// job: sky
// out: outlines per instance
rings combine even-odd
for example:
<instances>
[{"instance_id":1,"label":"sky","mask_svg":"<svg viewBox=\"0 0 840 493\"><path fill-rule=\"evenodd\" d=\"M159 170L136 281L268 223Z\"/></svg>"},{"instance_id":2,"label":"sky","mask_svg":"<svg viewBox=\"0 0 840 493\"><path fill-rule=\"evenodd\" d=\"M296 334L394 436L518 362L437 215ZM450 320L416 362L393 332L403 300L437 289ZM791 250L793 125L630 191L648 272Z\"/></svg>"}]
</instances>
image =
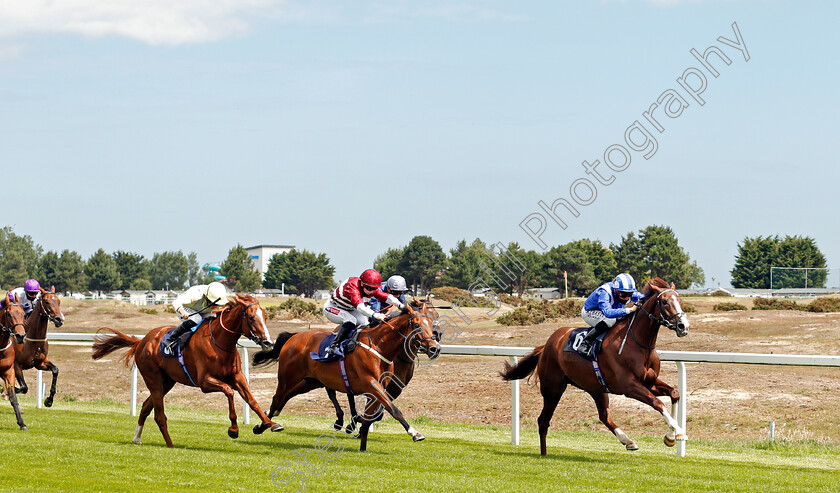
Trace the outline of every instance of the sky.
<instances>
[{"instance_id":1,"label":"sky","mask_svg":"<svg viewBox=\"0 0 840 493\"><path fill-rule=\"evenodd\" d=\"M536 251L583 238L618 244L622 236L653 224L671 226L685 251L704 269L707 286L728 285L739 241L759 235L803 235L815 238L830 267L840 267L837 186L840 176L833 147L840 129L839 3L831 2L757 1L605 1L595 2L410 1L140 0L0 1L0 158L6 215L0 223L49 250L71 249L87 257L100 248L151 255L168 250L195 251L201 263L223 260L234 245L283 244L328 254L339 278L361 273L385 250L406 245L416 235L430 235L448 252L460 239L511 242ZM543 209L561 198L570 201L580 215L556 208L567 229L561 229ZM690 51L703 52L715 45L731 62L709 55L715 78ZM626 141L625 133L637 120L656 143L655 153L638 127ZM652 104L669 93L672 116ZM580 163L599 160L597 177ZM661 124L661 133L644 116L645 111ZM677 80L695 89L702 105ZM519 225L530 216L530 235Z\"/></svg>"}]
</instances>

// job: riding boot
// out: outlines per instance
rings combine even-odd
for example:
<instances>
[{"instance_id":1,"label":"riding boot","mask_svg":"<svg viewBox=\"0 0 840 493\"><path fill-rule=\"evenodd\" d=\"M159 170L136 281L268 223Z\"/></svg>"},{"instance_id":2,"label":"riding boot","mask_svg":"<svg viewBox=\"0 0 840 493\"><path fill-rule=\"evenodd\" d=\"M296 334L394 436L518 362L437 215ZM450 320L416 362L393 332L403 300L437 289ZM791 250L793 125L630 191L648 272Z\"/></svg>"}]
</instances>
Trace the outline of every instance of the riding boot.
<instances>
[{"instance_id":1,"label":"riding boot","mask_svg":"<svg viewBox=\"0 0 840 493\"><path fill-rule=\"evenodd\" d=\"M340 343L345 339L355 330L356 326L353 322L344 322L340 327L336 336L331 345L325 350L326 354L332 355L336 352L338 348Z\"/></svg>"},{"instance_id":2,"label":"riding boot","mask_svg":"<svg viewBox=\"0 0 840 493\"><path fill-rule=\"evenodd\" d=\"M184 334L197 325L192 319L185 320L169 334L167 342L165 344L165 352L168 354L174 354L175 347L177 346L179 338Z\"/></svg>"},{"instance_id":3,"label":"riding boot","mask_svg":"<svg viewBox=\"0 0 840 493\"><path fill-rule=\"evenodd\" d=\"M580 344L579 349L582 353L586 354L590 353L596 339L602 334L606 332L609 328L608 324L604 321L601 321L592 328L588 332Z\"/></svg>"}]
</instances>

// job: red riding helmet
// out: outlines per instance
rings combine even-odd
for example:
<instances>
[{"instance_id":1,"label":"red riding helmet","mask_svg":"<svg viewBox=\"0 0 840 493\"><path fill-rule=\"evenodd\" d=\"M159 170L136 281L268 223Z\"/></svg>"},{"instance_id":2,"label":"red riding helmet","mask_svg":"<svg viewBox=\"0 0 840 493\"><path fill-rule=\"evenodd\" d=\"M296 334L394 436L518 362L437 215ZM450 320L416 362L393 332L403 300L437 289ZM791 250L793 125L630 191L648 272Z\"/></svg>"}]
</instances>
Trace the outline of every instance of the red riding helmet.
<instances>
[{"instance_id":1,"label":"red riding helmet","mask_svg":"<svg viewBox=\"0 0 840 493\"><path fill-rule=\"evenodd\" d=\"M372 288L379 288L381 284L381 274L377 270L373 269L367 269L361 274L360 279L362 284L368 286Z\"/></svg>"}]
</instances>

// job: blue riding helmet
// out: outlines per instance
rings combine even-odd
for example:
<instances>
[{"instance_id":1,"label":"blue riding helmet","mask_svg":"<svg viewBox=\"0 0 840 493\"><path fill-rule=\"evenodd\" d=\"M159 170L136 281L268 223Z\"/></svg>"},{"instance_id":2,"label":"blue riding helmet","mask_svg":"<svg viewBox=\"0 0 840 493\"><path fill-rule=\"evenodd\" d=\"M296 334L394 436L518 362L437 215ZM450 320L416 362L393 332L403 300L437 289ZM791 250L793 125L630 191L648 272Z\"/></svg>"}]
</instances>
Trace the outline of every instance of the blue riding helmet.
<instances>
[{"instance_id":1,"label":"blue riding helmet","mask_svg":"<svg viewBox=\"0 0 840 493\"><path fill-rule=\"evenodd\" d=\"M613 289L618 292L633 294L636 290L636 286L635 282L633 278L629 273L623 273L618 275L615 279L612 284Z\"/></svg>"}]
</instances>

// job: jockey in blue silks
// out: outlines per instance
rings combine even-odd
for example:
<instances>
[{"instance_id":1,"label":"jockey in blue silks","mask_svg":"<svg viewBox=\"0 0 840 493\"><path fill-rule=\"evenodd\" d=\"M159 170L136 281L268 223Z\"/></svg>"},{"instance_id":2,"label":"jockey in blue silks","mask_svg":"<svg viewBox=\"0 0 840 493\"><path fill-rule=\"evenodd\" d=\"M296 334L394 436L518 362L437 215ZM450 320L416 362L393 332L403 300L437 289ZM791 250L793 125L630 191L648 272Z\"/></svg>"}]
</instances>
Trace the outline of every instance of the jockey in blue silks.
<instances>
[{"instance_id":1,"label":"jockey in blue silks","mask_svg":"<svg viewBox=\"0 0 840 493\"><path fill-rule=\"evenodd\" d=\"M585 322L592 328L582 341L579 350L585 354L590 352L595 340L615 324L618 319L634 312L639 308L635 304L625 307L628 301L636 302L644 298L643 294L637 291L633 277L627 273L621 273L613 281L603 284L594 290L586 300L580 314Z\"/></svg>"},{"instance_id":2,"label":"jockey in blue silks","mask_svg":"<svg viewBox=\"0 0 840 493\"><path fill-rule=\"evenodd\" d=\"M397 275L393 275L385 282L380 285L383 292L394 295L402 304L406 304L405 293L408 291L405 279L401 276ZM382 308L382 303L376 297L371 297L369 303L370 308L375 312L379 312Z\"/></svg>"}]
</instances>

